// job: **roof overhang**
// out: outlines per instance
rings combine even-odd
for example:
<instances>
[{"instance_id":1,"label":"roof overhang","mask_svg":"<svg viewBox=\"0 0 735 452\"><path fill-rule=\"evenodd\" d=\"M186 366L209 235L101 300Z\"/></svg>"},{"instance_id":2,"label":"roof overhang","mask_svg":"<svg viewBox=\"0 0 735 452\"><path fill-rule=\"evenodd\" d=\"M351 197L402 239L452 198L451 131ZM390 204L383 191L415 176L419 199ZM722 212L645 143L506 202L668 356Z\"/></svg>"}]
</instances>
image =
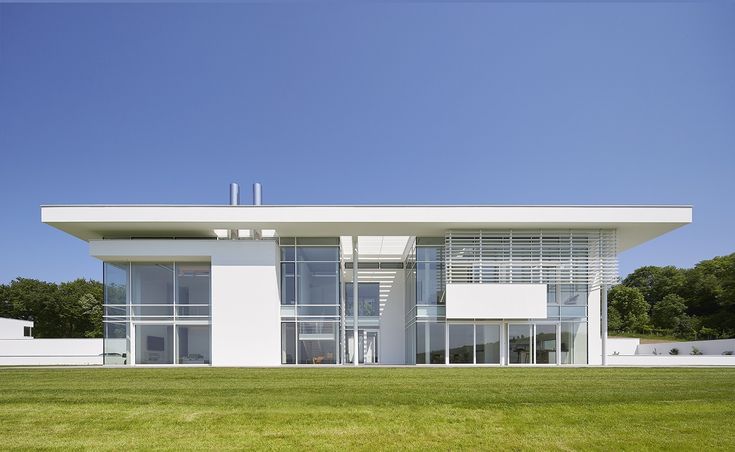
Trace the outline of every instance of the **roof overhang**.
<instances>
[{"instance_id":1,"label":"roof overhang","mask_svg":"<svg viewBox=\"0 0 735 452\"><path fill-rule=\"evenodd\" d=\"M692 206L397 206L343 206L221 205L196 206L192 205L59 205L41 207L41 221L85 241L108 238L145 237L216 237L215 230L246 229L275 230L278 236L318 237L333 236L442 236L448 229L617 229L618 251L623 251L692 222Z\"/></svg>"}]
</instances>

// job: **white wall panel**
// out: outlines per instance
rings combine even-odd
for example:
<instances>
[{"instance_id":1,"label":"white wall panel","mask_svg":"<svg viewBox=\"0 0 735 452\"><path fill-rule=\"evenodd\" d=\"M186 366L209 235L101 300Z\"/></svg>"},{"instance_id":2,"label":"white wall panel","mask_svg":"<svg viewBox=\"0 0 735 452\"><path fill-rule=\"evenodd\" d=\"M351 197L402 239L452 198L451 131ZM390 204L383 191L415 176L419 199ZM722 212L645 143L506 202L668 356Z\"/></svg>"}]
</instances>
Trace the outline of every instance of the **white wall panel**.
<instances>
[{"instance_id":1,"label":"white wall panel","mask_svg":"<svg viewBox=\"0 0 735 452\"><path fill-rule=\"evenodd\" d=\"M531 318L542 319L547 317L547 284L467 284L449 283L446 288L446 315L448 319L527 319Z\"/></svg>"}]
</instances>

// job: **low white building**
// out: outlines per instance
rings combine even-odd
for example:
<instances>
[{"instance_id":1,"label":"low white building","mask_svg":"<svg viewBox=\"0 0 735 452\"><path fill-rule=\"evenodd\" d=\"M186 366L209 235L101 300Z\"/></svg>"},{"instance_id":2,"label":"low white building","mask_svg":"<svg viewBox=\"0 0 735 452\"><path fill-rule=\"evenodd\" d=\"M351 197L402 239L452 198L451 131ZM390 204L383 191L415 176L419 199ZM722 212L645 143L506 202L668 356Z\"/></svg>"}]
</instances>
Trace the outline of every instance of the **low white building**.
<instances>
[{"instance_id":1,"label":"low white building","mask_svg":"<svg viewBox=\"0 0 735 452\"><path fill-rule=\"evenodd\" d=\"M103 339L67 339L63 338L43 339L37 339L32 336L34 322L23 320L4 318L0 318L0 366L11 365L101 365L103 361Z\"/></svg>"},{"instance_id":2,"label":"low white building","mask_svg":"<svg viewBox=\"0 0 735 452\"><path fill-rule=\"evenodd\" d=\"M25 320L13 319L0 317L0 340L7 339L29 339L33 338L33 330L34 322Z\"/></svg>"},{"instance_id":3,"label":"low white building","mask_svg":"<svg viewBox=\"0 0 735 452\"><path fill-rule=\"evenodd\" d=\"M105 354L108 364L248 366L350 364L399 364L554 365L604 364L606 357L606 289L618 281L617 254L691 222L691 206L287 206L265 205L239 205L236 189L229 205L72 205L42 206L42 221L87 242L91 254L104 262L105 310Z\"/></svg>"}]
</instances>

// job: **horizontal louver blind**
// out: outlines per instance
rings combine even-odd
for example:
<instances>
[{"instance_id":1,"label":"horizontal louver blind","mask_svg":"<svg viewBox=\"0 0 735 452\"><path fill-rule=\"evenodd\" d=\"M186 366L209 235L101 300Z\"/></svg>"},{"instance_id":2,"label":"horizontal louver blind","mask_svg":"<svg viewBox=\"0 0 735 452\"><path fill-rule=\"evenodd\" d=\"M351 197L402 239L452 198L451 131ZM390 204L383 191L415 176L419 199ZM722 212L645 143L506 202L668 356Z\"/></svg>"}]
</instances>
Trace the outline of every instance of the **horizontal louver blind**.
<instances>
[{"instance_id":1,"label":"horizontal louver blind","mask_svg":"<svg viewBox=\"0 0 735 452\"><path fill-rule=\"evenodd\" d=\"M616 284L618 277L615 230L498 230L464 231L456 230L447 232L445 236L445 277L447 283L535 283L558 284L586 284L597 288L602 284Z\"/></svg>"}]
</instances>

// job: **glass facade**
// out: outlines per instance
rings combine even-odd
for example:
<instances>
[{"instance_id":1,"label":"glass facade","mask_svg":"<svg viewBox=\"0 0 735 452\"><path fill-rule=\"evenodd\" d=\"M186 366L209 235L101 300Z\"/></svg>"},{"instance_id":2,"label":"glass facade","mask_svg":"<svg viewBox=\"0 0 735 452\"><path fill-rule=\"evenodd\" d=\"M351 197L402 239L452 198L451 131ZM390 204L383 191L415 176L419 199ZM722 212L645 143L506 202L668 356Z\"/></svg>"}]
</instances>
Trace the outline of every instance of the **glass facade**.
<instances>
[{"instance_id":1,"label":"glass facade","mask_svg":"<svg viewBox=\"0 0 735 452\"><path fill-rule=\"evenodd\" d=\"M477 324L475 327L475 355L477 364L500 364L501 329L499 325Z\"/></svg>"},{"instance_id":2,"label":"glass facade","mask_svg":"<svg viewBox=\"0 0 735 452\"><path fill-rule=\"evenodd\" d=\"M105 262L103 270L104 280L104 364L211 364L211 319L210 315L211 281L211 264L207 262L160 262L156 263L120 262Z\"/></svg>"},{"instance_id":3,"label":"glass facade","mask_svg":"<svg viewBox=\"0 0 735 452\"><path fill-rule=\"evenodd\" d=\"M280 238L281 274L281 364L337 364L340 360L339 348L340 304L340 277L339 238Z\"/></svg>"},{"instance_id":4,"label":"glass facade","mask_svg":"<svg viewBox=\"0 0 735 452\"><path fill-rule=\"evenodd\" d=\"M445 364L445 322L416 322L416 364Z\"/></svg>"},{"instance_id":5,"label":"glass facade","mask_svg":"<svg viewBox=\"0 0 735 452\"><path fill-rule=\"evenodd\" d=\"M474 325L470 324L448 324L448 331L449 364L470 364L474 363Z\"/></svg>"},{"instance_id":6,"label":"glass facade","mask_svg":"<svg viewBox=\"0 0 735 452\"><path fill-rule=\"evenodd\" d=\"M358 319L362 317L378 317L380 313L380 283L358 283ZM347 317L351 317L354 311L353 302L353 283L345 283L345 311Z\"/></svg>"}]
</instances>

